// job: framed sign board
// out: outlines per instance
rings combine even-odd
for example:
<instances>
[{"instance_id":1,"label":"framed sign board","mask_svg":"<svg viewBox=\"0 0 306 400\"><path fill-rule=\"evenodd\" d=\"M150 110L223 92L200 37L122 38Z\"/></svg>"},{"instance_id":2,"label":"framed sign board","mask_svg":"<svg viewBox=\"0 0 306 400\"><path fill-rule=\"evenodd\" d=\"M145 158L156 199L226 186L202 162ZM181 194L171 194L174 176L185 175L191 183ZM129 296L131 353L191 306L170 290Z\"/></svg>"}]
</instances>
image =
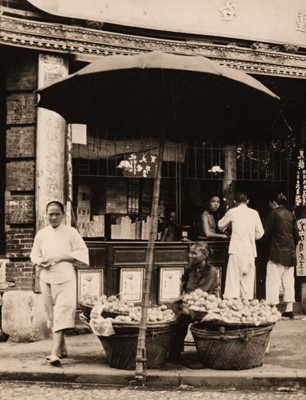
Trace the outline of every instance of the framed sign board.
<instances>
[{"instance_id":1,"label":"framed sign board","mask_svg":"<svg viewBox=\"0 0 306 400\"><path fill-rule=\"evenodd\" d=\"M99 297L103 294L104 280L104 275L102 269L94 269L96 270L88 269L79 269L78 272L78 301L86 297L86 295L95 296Z\"/></svg>"},{"instance_id":2,"label":"framed sign board","mask_svg":"<svg viewBox=\"0 0 306 400\"><path fill-rule=\"evenodd\" d=\"M144 268L121 268L120 273L120 300L125 301L138 302L142 302L143 283L144 275Z\"/></svg>"},{"instance_id":3,"label":"framed sign board","mask_svg":"<svg viewBox=\"0 0 306 400\"><path fill-rule=\"evenodd\" d=\"M184 268L182 267L172 268L167 267L163 268L160 268L160 273L159 296L159 302L166 302L174 300L181 295L181 279L184 272Z\"/></svg>"}]
</instances>

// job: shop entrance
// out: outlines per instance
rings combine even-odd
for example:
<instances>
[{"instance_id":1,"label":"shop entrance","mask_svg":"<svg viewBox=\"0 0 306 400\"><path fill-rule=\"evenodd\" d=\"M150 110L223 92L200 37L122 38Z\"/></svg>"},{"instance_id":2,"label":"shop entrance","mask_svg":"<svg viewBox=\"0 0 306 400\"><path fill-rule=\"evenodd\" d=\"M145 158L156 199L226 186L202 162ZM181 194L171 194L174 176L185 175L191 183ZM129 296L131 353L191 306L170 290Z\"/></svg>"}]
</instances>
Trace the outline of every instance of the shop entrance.
<instances>
[{"instance_id":1,"label":"shop entrance","mask_svg":"<svg viewBox=\"0 0 306 400\"><path fill-rule=\"evenodd\" d=\"M73 144L73 182L74 194L73 199L74 223L85 238L94 238L98 240L147 240L150 218L154 179L151 174L158 154L158 140L151 139L118 141L101 139L97 130L93 136L88 135L87 144ZM170 212L175 212L177 224L187 231L190 239L197 240L194 230L207 202L212 194L217 194L221 199L220 217L225 213L226 207L225 181L228 177L226 148L220 144L209 142L190 142L175 144L167 141L165 148L159 205L159 217L161 225L168 217ZM272 194L281 191L286 194L290 200L291 208L294 203L294 169L293 150L280 142L272 145L248 143L231 146L231 155L234 165L231 175L233 191L245 191L250 199L250 206L258 211L263 221L269 211L268 202ZM257 297L264 297L266 255L267 251L264 244L258 241ZM162 238L160 230L156 239Z\"/></svg>"}]
</instances>

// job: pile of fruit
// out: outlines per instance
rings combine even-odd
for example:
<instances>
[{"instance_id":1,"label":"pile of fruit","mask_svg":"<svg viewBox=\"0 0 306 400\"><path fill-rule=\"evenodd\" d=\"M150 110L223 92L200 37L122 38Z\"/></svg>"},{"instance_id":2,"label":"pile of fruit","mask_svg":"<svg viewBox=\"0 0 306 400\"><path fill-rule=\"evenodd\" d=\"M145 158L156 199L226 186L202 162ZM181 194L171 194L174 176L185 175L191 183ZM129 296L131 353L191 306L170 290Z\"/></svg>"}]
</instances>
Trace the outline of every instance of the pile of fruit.
<instances>
[{"instance_id":1,"label":"pile of fruit","mask_svg":"<svg viewBox=\"0 0 306 400\"><path fill-rule=\"evenodd\" d=\"M161 323L175 321L176 317L174 313L171 309L168 309L166 305L160 305L162 306L152 307L148 308L148 312L147 321L148 324L153 323ZM114 318L114 322L140 322L141 316L141 306L137 306L130 309L129 315L119 315Z\"/></svg>"},{"instance_id":2,"label":"pile of fruit","mask_svg":"<svg viewBox=\"0 0 306 400\"><path fill-rule=\"evenodd\" d=\"M141 306L135 304L131 302L125 302L120 300L114 295L108 297L104 295L98 298L87 296L82 299L81 303L88 307L92 307L91 315L101 314L112 318L113 322L139 322L141 318ZM157 323L174 321L176 318L174 312L165 305L153 307L148 308L147 323Z\"/></svg>"},{"instance_id":3,"label":"pile of fruit","mask_svg":"<svg viewBox=\"0 0 306 400\"><path fill-rule=\"evenodd\" d=\"M203 311L203 321L208 321L215 320L230 323L244 323L258 325L266 323L274 323L281 319L281 315L276 306L270 304L265 300L256 300L258 299L249 300L240 298L236 299L219 298L200 289L196 289L196 290L183 296L183 308L185 312L196 311Z\"/></svg>"},{"instance_id":4,"label":"pile of fruit","mask_svg":"<svg viewBox=\"0 0 306 400\"><path fill-rule=\"evenodd\" d=\"M83 295L80 300L80 304L89 307L93 307L97 302L99 298L98 296L89 294L90 293L87 293Z\"/></svg>"}]
</instances>

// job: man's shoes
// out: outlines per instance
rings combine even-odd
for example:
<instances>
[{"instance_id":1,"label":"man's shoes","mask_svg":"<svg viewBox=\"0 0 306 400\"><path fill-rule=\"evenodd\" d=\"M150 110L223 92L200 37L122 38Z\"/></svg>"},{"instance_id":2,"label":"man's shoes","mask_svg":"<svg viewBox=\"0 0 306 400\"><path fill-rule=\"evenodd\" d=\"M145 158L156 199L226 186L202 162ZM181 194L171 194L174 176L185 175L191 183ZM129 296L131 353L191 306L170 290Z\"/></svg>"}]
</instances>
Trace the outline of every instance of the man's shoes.
<instances>
[{"instance_id":1,"label":"man's shoes","mask_svg":"<svg viewBox=\"0 0 306 400\"><path fill-rule=\"evenodd\" d=\"M47 360L48 360L50 365L55 366L59 366L61 365L61 361L60 360L57 356L49 355L48 357L47 355Z\"/></svg>"},{"instance_id":2,"label":"man's shoes","mask_svg":"<svg viewBox=\"0 0 306 400\"><path fill-rule=\"evenodd\" d=\"M60 359L64 358L68 358L69 357L67 353L61 353L63 354L58 354L58 358ZM48 355L46 358L46 360L50 361L53 356L52 355Z\"/></svg>"},{"instance_id":3,"label":"man's shoes","mask_svg":"<svg viewBox=\"0 0 306 400\"><path fill-rule=\"evenodd\" d=\"M282 312L282 317L286 317L292 319L294 319L294 313L292 312L284 312L283 314Z\"/></svg>"}]
</instances>

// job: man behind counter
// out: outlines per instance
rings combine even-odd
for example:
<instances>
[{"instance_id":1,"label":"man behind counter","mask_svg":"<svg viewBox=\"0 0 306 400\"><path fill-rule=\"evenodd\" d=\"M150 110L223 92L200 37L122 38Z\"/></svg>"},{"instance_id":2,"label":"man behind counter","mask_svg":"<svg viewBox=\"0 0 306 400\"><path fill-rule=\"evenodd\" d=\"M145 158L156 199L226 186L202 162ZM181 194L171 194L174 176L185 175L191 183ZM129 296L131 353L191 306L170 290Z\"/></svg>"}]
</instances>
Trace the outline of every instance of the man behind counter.
<instances>
[{"instance_id":1,"label":"man behind counter","mask_svg":"<svg viewBox=\"0 0 306 400\"><path fill-rule=\"evenodd\" d=\"M163 224L163 225L161 237L161 241L177 241L181 240L182 236L182 230L180 226L176 224L176 214L174 211L170 211L168 215L167 223Z\"/></svg>"}]
</instances>

